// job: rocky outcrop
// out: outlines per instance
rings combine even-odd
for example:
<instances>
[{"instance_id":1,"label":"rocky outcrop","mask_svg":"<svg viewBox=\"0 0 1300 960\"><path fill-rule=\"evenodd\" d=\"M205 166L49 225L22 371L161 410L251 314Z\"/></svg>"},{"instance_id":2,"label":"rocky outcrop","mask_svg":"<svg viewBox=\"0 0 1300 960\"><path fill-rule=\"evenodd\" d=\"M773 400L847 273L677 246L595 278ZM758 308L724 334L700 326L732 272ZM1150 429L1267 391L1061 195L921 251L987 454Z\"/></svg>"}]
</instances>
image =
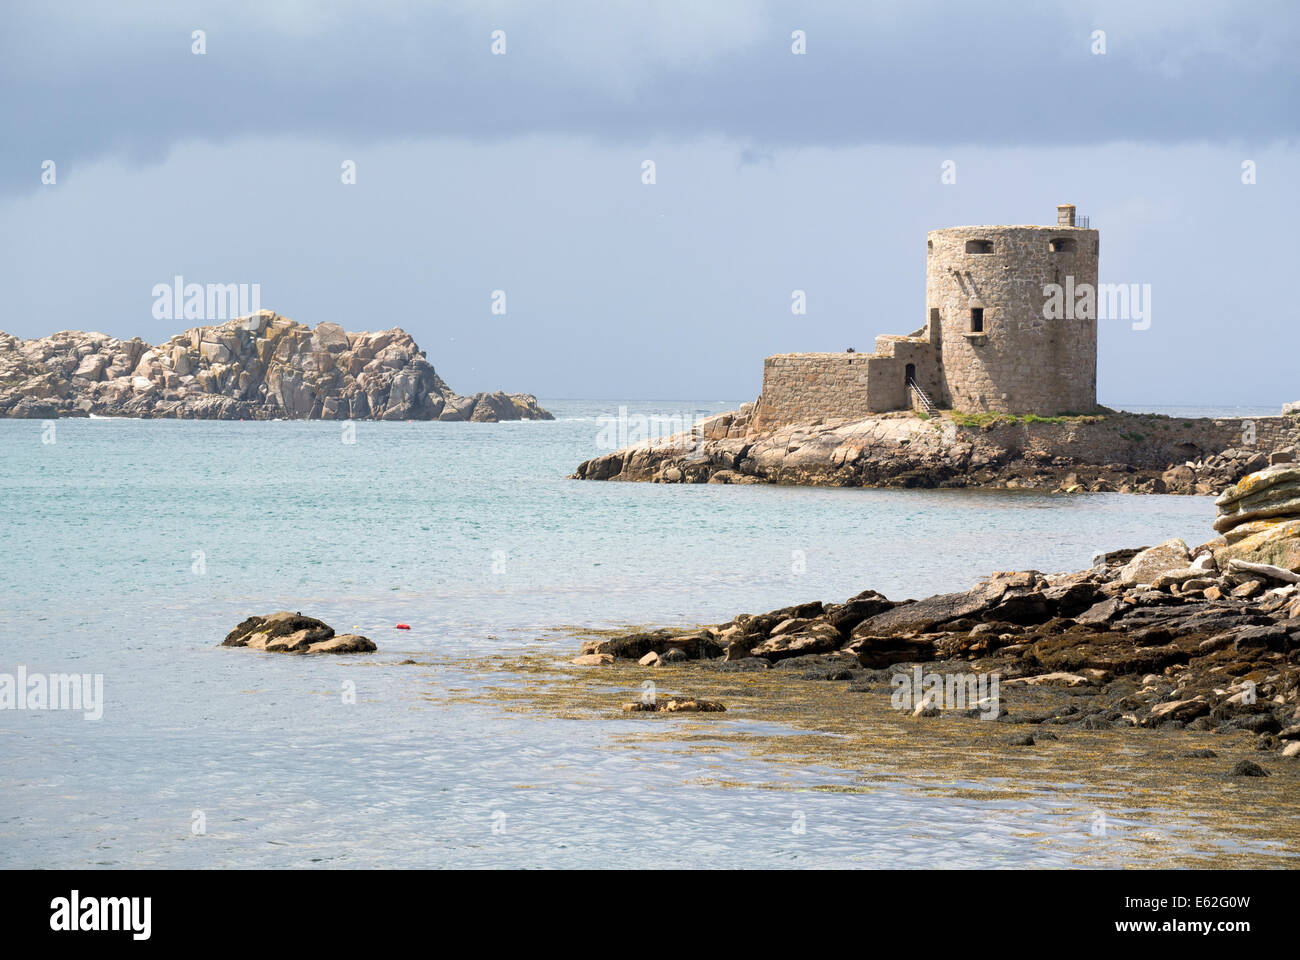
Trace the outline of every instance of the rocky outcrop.
<instances>
[{"instance_id":1,"label":"rocky outcrop","mask_svg":"<svg viewBox=\"0 0 1300 960\"><path fill-rule=\"evenodd\" d=\"M1270 520L1278 521L1300 516L1300 465L1285 463L1271 466L1244 479L1217 499L1218 517L1214 525L1217 532L1226 533L1244 524Z\"/></svg>"},{"instance_id":2,"label":"rocky outcrop","mask_svg":"<svg viewBox=\"0 0 1300 960\"><path fill-rule=\"evenodd\" d=\"M1096 415L1057 418L971 417L953 413L927 418L906 411L854 420L828 420L765 431L754 428L752 403L699 422L690 431L616 450L580 464L572 477L580 480L629 480L670 483L763 483L881 487L986 487L1069 492L1171 493L1213 495L1272 462L1294 461L1300 438L1300 418L1278 417L1248 421L1228 419L1184 419L1106 411Z\"/></svg>"},{"instance_id":3,"label":"rocky outcrop","mask_svg":"<svg viewBox=\"0 0 1300 960\"><path fill-rule=\"evenodd\" d=\"M1218 515L1214 527L1223 535L1215 554L1221 562L1237 562L1243 564L1260 564L1288 570L1300 569L1300 464L1277 464L1243 479L1216 500Z\"/></svg>"},{"instance_id":4,"label":"rocky outcrop","mask_svg":"<svg viewBox=\"0 0 1300 960\"><path fill-rule=\"evenodd\" d=\"M659 669L673 662L697 662L718 670L778 669L808 679L848 681L848 692L885 691L903 668L922 664L945 675L995 675L1001 677L1004 696L999 721L1012 723L1077 724L1092 729L1119 726L1191 728L1254 738L1254 747L1291 757L1300 753L1292 744L1300 738L1300 534L1289 515L1224 523L1266 505L1273 512L1292 482L1293 468L1274 468L1249 476L1219 500L1221 537L1191 549L1181 540L1104 554L1090 570L1050 575L1027 571L993 574L970 590L897 603L869 590L841 604L807 603L756 616L747 614L679 636L667 629L592 640L582 648L605 663L632 662ZM1271 523L1269 549L1243 555L1240 542L1227 540L1236 530ZM938 716L946 709L922 703L915 716Z\"/></svg>"},{"instance_id":5,"label":"rocky outcrop","mask_svg":"<svg viewBox=\"0 0 1300 960\"><path fill-rule=\"evenodd\" d=\"M138 339L123 340L98 333L66 331L27 341L0 332L0 416L39 419L88 415L196 419L450 420L481 422L527 419L553 419L530 394L493 393L459 396L438 375L410 335L398 328L376 332L349 333L334 323L321 322L314 329L266 310L216 326L192 328L155 347Z\"/></svg>"},{"instance_id":6,"label":"rocky outcrop","mask_svg":"<svg viewBox=\"0 0 1300 960\"><path fill-rule=\"evenodd\" d=\"M331 653L335 654L376 652L377 646L366 637L354 634L336 635L334 629L318 619L287 611L279 611L266 617L252 616L239 623L227 636L221 645L274 652L309 654Z\"/></svg>"}]
</instances>

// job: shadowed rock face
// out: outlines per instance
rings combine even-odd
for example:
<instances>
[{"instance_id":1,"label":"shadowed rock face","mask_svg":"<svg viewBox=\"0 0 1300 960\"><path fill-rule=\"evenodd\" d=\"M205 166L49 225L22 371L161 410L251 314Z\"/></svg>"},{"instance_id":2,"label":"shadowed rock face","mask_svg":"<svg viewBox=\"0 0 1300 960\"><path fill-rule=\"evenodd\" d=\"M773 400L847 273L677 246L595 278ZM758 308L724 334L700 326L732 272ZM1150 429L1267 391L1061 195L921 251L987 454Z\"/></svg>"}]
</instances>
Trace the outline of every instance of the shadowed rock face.
<instances>
[{"instance_id":1,"label":"shadowed rock face","mask_svg":"<svg viewBox=\"0 0 1300 960\"><path fill-rule=\"evenodd\" d=\"M480 422L552 418L531 395L496 392L460 397L437 374L411 336L400 329L350 334L334 323L320 323L313 329L266 310L216 326L193 328L156 347L137 339L122 340L99 333L64 331L45 338L22 340L0 332L0 416L27 418L98 415L136 417L200 419L455 420Z\"/></svg>"}]
</instances>

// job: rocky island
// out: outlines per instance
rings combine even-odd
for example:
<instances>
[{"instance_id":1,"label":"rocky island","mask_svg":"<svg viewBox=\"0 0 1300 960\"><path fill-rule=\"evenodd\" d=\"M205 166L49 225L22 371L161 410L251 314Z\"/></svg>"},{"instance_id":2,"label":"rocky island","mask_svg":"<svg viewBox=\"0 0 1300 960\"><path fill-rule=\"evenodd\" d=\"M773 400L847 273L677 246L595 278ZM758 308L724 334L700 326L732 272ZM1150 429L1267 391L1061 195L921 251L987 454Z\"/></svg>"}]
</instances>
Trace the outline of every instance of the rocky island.
<instances>
[{"instance_id":1,"label":"rocky island","mask_svg":"<svg viewBox=\"0 0 1300 960\"><path fill-rule=\"evenodd\" d=\"M155 347L137 338L124 340L99 333L68 331L28 341L0 332L0 416L42 419L96 415L147 418L214 419L436 420L482 422L553 419L530 394L483 393L459 396L440 378L410 335L399 328L375 332L349 333L335 323L321 322L314 328L264 310L214 326L195 327Z\"/></svg>"},{"instance_id":2,"label":"rocky island","mask_svg":"<svg viewBox=\"0 0 1300 960\"><path fill-rule=\"evenodd\" d=\"M1268 464L1293 459L1300 440L1300 404L1288 404L1279 416L1248 418L1183 418L1115 411L1097 404L1098 319L1119 317L1142 303L1137 290L1099 283L1099 232L1069 204L1060 204L1052 225L980 225L933 229L926 237L925 325L908 335L878 335L873 352L787 353L766 357L759 399L696 424L691 431L604 454L577 466L576 479L703 483L772 483L859 486L1027 488L1068 491L1212 494Z\"/></svg>"},{"instance_id":3,"label":"rocky island","mask_svg":"<svg viewBox=\"0 0 1300 960\"><path fill-rule=\"evenodd\" d=\"M1062 726L1079 725L1091 730L1132 727L1211 731L1251 745L1262 757L1300 758L1300 467L1282 464L1252 474L1218 498L1217 537L1191 549L1181 540L1105 554L1088 570L1046 575L1033 570L995 573L969 591L899 602L869 589L841 603L812 601L695 630L642 630L585 641L575 665L596 667L621 663L667 668L692 663L720 672L770 670L801 680L841 682L846 695L873 694L891 698L923 676L934 680L895 706L919 717L975 717L1029 728L1015 738L1028 744ZM1268 772L1254 762L1233 772L1259 775Z\"/></svg>"},{"instance_id":4,"label":"rocky island","mask_svg":"<svg viewBox=\"0 0 1300 960\"><path fill-rule=\"evenodd\" d=\"M832 417L770 427L755 417L755 403L699 421L691 430L658 440L650 440L582 462L573 479L726 484L774 483L830 486L1033 489L1064 492L1164 493L1202 495L1218 494L1249 473L1274 463L1293 462L1300 442L1300 411L1273 417L1204 419L1100 410L1088 415L1052 417L900 411L859 418Z\"/></svg>"}]
</instances>

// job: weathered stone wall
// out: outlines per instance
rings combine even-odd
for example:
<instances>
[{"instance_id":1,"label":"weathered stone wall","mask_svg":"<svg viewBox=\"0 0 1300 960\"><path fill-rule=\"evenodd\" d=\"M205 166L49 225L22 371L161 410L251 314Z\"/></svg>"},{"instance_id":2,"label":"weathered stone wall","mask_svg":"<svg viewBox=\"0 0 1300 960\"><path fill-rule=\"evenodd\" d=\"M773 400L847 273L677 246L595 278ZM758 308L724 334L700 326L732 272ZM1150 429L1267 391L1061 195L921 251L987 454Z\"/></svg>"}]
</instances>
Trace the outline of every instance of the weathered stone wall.
<instances>
[{"instance_id":1,"label":"weathered stone wall","mask_svg":"<svg viewBox=\"0 0 1300 960\"><path fill-rule=\"evenodd\" d=\"M860 418L884 408L872 405L871 382L871 354L845 353L800 353L777 355L765 358L763 388L757 404L754 419L757 428L766 429L776 425L830 418ZM879 375L875 402L884 402Z\"/></svg>"},{"instance_id":2,"label":"weathered stone wall","mask_svg":"<svg viewBox=\"0 0 1300 960\"><path fill-rule=\"evenodd\" d=\"M1071 276L1074 286L1097 283L1098 235L1097 230L1059 226L988 226L956 227L929 232L927 247L927 308L938 312L943 372L948 400L954 409L969 412L989 411L1051 415L1088 412L1096 407L1097 324L1095 312L1087 319L1047 320L1044 316L1044 284L1066 285ZM972 311L975 307L983 310L983 332L972 331ZM1062 241L1063 250L1053 251L1052 241ZM988 253L970 249L983 246Z\"/></svg>"},{"instance_id":3,"label":"weathered stone wall","mask_svg":"<svg viewBox=\"0 0 1300 960\"><path fill-rule=\"evenodd\" d=\"M1160 467L1186 460L1191 461L1230 449L1265 453L1300 445L1300 417L1275 416L1251 418L1179 418L1121 413L1093 421L1002 423L987 427L957 427L955 437L988 444L1020 454L1048 457L1063 456L1079 462L1101 465L1111 462L1144 467Z\"/></svg>"},{"instance_id":4,"label":"weathered stone wall","mask_svg":"<svg viewBox=\"0 0 1300 960\"><path fill-rule=\"evenodd\" d=\"M768 430L788 424L827 419L855 419L881 412L905 409L915 405L906 381L909 364L917 381L935 403L942 404L944 389L937 344L928 338L929 331L922 330L915 336L883 336L877 339L875 354L856 353L782 354L765 359L763 389L752 420L757 430Z\"/></svg>"},{"instance_id":5,"label":"weathered stone wall","mask_svg":"<svg viewBox=\"0 0 1300 960\"><path fill-rule=\"evenodd\" d=\"M891 384L905 385L908 365L913 366L915 380L931 401L941 408L946 406L946 388L941 367L937 330L932 331L927 328L918 336L908 337L886 336L878 337L876 342L877 354L894 358L896 362L892 375L886 375ZM920 410L921 406L909 391L905 392L900 388L897 393L888 398L894 405L877 408L883 410L910 408Z\"/></svg>"},{"instance_id":6,"label":"weathered stone wall","mask_svg":"<svg viewBox=\"0 0 1300 960\"><path fill-rule=\"evenodd\" d=\"M762 394L757 401L753 422L756 430L769 430L783 425L827 419L853 419L913 406L912 391L907 389L906 380L909 364L918 383L937 404L943 390L937 346L924 336L903 337L892 336L877 338L877 353L808 353L776 355L765 360Z\"/></svg>"}]
</instances>

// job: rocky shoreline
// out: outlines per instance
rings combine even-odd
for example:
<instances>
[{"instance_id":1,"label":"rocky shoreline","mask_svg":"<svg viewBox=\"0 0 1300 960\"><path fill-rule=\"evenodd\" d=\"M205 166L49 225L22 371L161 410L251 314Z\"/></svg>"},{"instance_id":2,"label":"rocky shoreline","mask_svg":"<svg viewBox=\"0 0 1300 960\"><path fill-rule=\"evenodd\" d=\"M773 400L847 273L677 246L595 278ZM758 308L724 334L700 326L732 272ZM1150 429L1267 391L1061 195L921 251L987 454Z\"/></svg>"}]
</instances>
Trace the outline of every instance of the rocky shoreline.
<instances>
[{"instance_id":1,"label":"rocky shoreline","mask_svg":"<svg viewBox=\"0 0 1300 960\"><path fill-rule=\"evenodd\" d=\"M625 663L668 668L687 661L722 672L773 671L801 680L841 683L845 695L880 695L917 718L974 717L1018 727L1010 742L1028 745L1059 727L1187 729L1248 738L1261 760L1300 761L1300 467L1280 464L1250 475L1218 498L1217 538L1191 549L1181 540L1105 554L1087 571L1046 575L1033 571L994 573L969 591L898 602L869 589L842 603L808 602L691 631L645 630L585 641L575 665L597 667ZM1241 761L1229 772L1257 776L1269 772L1254 761Z\"/></svg>"},{"instance_id":2,"label":"rocky shoreline","mask_svg":"<svg viewBox=\"0 0 1300 960\"><path fill-rule=\"evenodd\" d=\"M689 431L666 438L644 441L581 463L572 479L689 483L747 484L760 483L863 487L1026 489L1065 493L1102 492L1214 495L1268 464L1295 461L1300 440L1300 409L1290 403L1282 417L1191 419L1105 410L1086 416L1049 418L944 414L929 418L906 410L857 420L828 420L763 429L755 428L753 403L701 421Z\"/></svg>"},{"instance_id":3,"label":"rocky shoreline","mask_svg":"<svg viewBox=\"0 0 1300 960\"><path fill-rule=\"evenodd\" d=\"M336 324L323 322L312 328L265 310L218 325L190 329L155 347L137 339L123 340L100 333L66 331L27 341L0 332L0 417L32 419L97 416L237 420L303 419L346 420L430 420L485 422L554 419L531 394L482 393L460 396L442 380L409 334L399 328L375 332L349 333Z\"/></svg>"}]
</instances>

